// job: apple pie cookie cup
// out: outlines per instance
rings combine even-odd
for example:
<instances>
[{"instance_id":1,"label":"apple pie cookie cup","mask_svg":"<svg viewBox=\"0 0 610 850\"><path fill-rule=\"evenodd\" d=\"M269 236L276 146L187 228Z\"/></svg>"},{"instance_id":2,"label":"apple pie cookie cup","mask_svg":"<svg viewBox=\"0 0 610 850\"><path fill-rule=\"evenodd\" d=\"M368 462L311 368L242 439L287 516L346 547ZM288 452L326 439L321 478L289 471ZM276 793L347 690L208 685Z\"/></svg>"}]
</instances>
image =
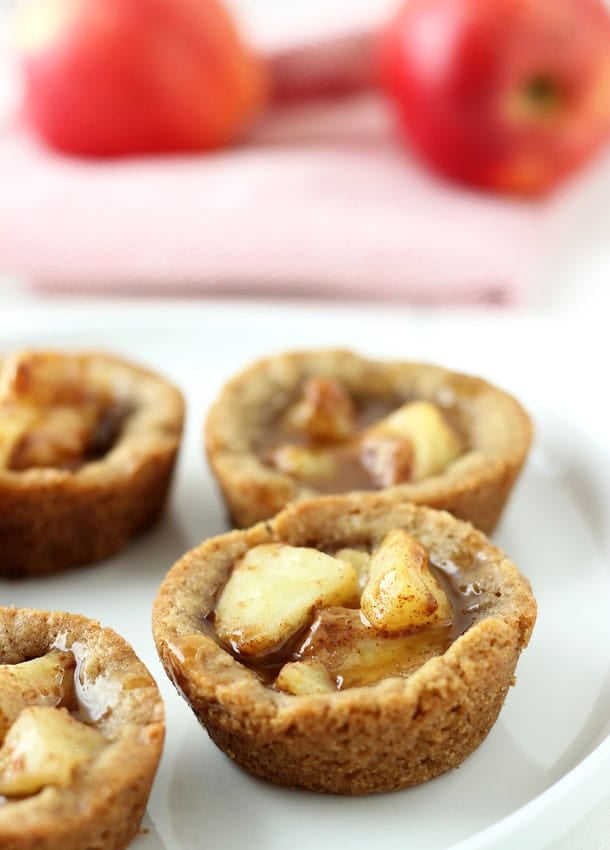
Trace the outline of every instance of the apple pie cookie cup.
<instances>
[{"instance_id":1,"label":"apple pie cookie cup","mask_svg":"<svg viewBox=\"0 0 610 850\"><path fill-rule=\"evenodd\" d=\"M178 389L151 371L113 356L100 353L28 352L0 359L0 502L1 575L13 577L45 574L102 560L124 547L133 536L155 523L164 507L182 434L185 404Z\"/></svg>"},{"instance_id":2,"label":"apple pie cookie cup","mask_svg":"<svg viewBox=\"0 0 610 850\"><path fill-rule=\"evenodd\" d=\"M84 850L123 850L138 832L161 754L164 737L164 708L155 682L124 639L111 630L79 615L30 609L0 608L0 676L2 680L0 699L0 846L5 850Z\"/></svg>"},{"instance_id":3,"label":"apple pie cookie cup","mask_svg":"<svg viewBox=\"0 0 610 850\"><path fill-rule=\"evenodd\" d=\"M530 418L516 399L485 381L429 364L367 360L347 351L325 350L284 354L257 362L229 382L211 409L204 429L208 458L236 526L244 528L272 516L290 502L321 495L381 489L390 500L408 501L446 510L489 533L495 528L532 443ZM328 465L339 464L334 473Z\"/></svg>"},{"instance_id":4,"label":"apple pie cookie cup","mask_svg":"<svg viewBox=\"0 0 610 850\"><path fill-rule=\"evenodd\" d=\"M487 736L504 702L522 649L527 645L536 618L536 605L529 584L512 563L480 531L444 512L404 503L391 504L373 495L324 497L290 506L270 521L208 540L172 567L154 604L153 627L157 650L168 675L220 749L249 772L276 783L319 791L355 795L394 790L418 784L458 766ZM342 556L359 560L363 553L387 550L389 537L407 535L414 545L426 547L432 563L454 584L453 622L442 629L392 638L388 652L382 649L384 635L374 631L359 646L374 657L350 662L350 639L361 640L362 614L352 608L329 607L316 618L315 601L307 614L308 633L298 623L299 651L285 639L250 659L235 650L241 639L244 650L250 622L223 633L219 616L229 585L241 566L252 568L255 552L264 552L263 560L277 556L274 547L296 553L316 549L308 556L313 572ZM280 593L278 619L288 618L287 609L311 576L289 585L282 603L282 578L276 569L276 579L249 600L234 598L234 607L246 621L261 599ZM397 673L393 648L402 643L415 642L414 664L409 657ZM322 675L303 689L293 673ZM319 658L323 656L331 672L320 670ZM313 576L313 584L325 582L322 574ZM374 662L377 656L385 667L380 673ZM331 592L325 604L337 603ZM352 625L345 630L341 617Z\"/></svg>"}]
</instances>

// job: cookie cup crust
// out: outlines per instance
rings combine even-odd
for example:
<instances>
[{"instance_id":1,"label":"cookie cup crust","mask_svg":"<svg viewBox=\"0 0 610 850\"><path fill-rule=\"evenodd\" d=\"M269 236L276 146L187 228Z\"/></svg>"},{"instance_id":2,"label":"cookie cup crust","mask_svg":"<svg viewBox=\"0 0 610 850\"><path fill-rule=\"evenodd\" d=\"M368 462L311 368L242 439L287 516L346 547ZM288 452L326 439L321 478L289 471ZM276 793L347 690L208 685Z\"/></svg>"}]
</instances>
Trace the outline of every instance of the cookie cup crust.
<instances>
[{"instance_id":1,"label":"cookie cup crust","mask_svg":"<svg viewBox=\"0 0 610 850\"><path fill-rule=\"evenodd\" d=\"M162 750L164 737L164 710L157 686L149 673L127 642L114 632L87 618L67 613L0 607L0 663L16 663L43 655L55 646L73 651L77 659L77 669L87 682L92 682L106 676L109 682L108 705L102 716L92 724L107 737L108 743L92 763L77 771L70 787L47 786L38 794L18 800L0 801L0 848L7 850L123 850L138 832Z\"/></svg>"},{"instance_id":2,"label":"cookie cup crust","mask_svg":"<svg viewBox=\"0 0 610 850\"><path fill-rule=\"evenodd\" d=\"M390 503L374 494L367 496L326 497L289 506L274 519L243 531L236 531L211 539L187 554L171 569L156 598L153 614L153 629L158 652L169 676L217 745L249 772L279 784L327 792L356 795L400 789L426 781L458 765L483 741L496 719L514 678L516 663L532 632L537 608L528 582L505 555L469 524L457 520L448 513L403 503ZM443 655L427 661L409 678L392 677L367 687L357 687L328 694L294 696L271 689L216 642L208 630L202 630L202 618L213 606L235 563L250 547L278 541L297 546L339 547L378 544L392 528L405 528L430 548L434 556L458 564L466 580L477 580L484 589L472 624Z\"/></svg>"},{"instance_id":3,"label":"cookie cup crust","mask_svg":"<svg viewBox=\"0 0 610 850\"><path fill-rule=\"evenodd\" d=\"M490 533L496 525L526 457L532 438L531 421L521 405L512 396L479 378L453 372L441 367L423 363L367 360L343 349L287 353L259 361L228 382L210 411L205 426L205 441L208 458L235 525L244 528L273 516L288 503L317 496L317 492L263 463L256 453L256 446L261 434L272 425L273 419L293 401L300 386L308 377L323 376L338 379L354 397L377 399L426 400L443 407L454 406L457 410L469 444L467 450L442 473L419 482L396 485L382 490L391 500L412 502L446 510Z\"/></svg>"},{"instance_id":4,"label":"cookie cup crust","mask_svg":"<svg viewBox=\"0 0 610 850\"><path fill-rule=\"evenodd\" d=\"M164 507L182 434L184 415L184 401L178 389L151 371L121 359L98 352L69 354L85 363L91 372L115 386L120 401L131 407L115 443L103 457L72 470L39 467L17 472L0 467L0 576L15 577L46 574L99 561L121 550L132 537L155 523Z\"/></svg>"}]
</instances>

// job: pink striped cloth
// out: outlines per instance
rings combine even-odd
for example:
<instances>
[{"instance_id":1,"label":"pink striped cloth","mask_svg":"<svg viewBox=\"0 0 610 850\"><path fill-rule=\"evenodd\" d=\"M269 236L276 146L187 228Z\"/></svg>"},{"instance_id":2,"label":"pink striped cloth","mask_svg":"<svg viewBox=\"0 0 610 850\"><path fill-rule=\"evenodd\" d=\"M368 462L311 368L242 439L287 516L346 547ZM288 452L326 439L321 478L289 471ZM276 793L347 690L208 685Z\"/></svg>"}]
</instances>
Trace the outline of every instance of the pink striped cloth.
<instances>
[{"instance_id":1,"label":"pink striped cloth","mask_svg":"<svg viewBox=\"0 0 610 850\"><path fill-rule=\"evenodd\" d=\"M396 141L389 110L370 85L372 34L358 34L273 49L270 60L275 82L276 106L244 144L212 155L162 157L93 162L54 155L31 138L14 117L0 124L0 272L17 275L48 291L141 294L252 294L389 299L420 303L517 303L526 297L554 238L546 204L496 198L454 187L429 175Z\"/></svg>"}]
</instances>

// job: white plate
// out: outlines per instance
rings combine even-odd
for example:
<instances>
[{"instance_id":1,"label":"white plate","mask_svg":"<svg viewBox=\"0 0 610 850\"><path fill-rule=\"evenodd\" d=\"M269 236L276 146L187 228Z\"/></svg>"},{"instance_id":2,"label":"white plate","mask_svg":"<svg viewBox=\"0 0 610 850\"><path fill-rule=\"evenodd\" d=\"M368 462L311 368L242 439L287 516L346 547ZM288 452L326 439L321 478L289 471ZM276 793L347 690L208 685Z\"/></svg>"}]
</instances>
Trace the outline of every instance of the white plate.
<instances>
[{"instance_id":1,"label":"white plate","mask_svg":"<svg viewBox=\"0 0 610 850\"><path fill-rule=\"evenodd\" d=\"M203 846L232 850L308 850L349 845L350 850L368 850L377 843L420 850L471 850L542 846L560 834L606 794L610 754L610 676L607 649L610 644L609 512L604 493L610 470L609 446L604 445L604 399L584 382L574 327L492 316L450 315L349 308L258 305L235 303L62 307L5 314L0 333L1 350L30 345L107 348L157 368L184 388L189 404L187 433L169 509L161 525L109 562L46 580L0 583L0 603L73 610L99 619L124 634L158 679L167 704L168 741L144 825L150 830L135 842L139 850L195 850ZM292 348L319 345L346 345L368 354L434 361L484 376L517 394L531 411L538 431L535 447L495 539L530 578L541 609L533 640L519 663L517 683L488 739L458 770L415 789L361 799L348 799L280 789L249 777L216 750L168 682L157 659L150 635L150 608L159 583L175 559L204 538L226 530L225 515L201 451L201 428L206 410L225 379L259 355Z\"/></svg>"}]
</instances>

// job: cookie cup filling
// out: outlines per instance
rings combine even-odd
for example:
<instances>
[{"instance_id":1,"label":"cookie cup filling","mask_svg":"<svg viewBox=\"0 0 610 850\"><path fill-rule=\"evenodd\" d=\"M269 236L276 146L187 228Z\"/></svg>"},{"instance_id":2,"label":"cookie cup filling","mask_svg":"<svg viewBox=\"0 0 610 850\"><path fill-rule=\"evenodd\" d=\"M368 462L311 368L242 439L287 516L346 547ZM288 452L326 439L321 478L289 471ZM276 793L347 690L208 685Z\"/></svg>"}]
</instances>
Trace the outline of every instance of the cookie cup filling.
<instances>
[{"instance_id":1,"label":"cookie cup filling","mask_svg":"<svg viewBox=\"0 0 610 850\"><path fill-rule=\"evenodd\" d=\"M83 394L100 387L109 395L111 407L118 411L116 433L99 457L87 458L71 467L36 466L14 469L8 462L0 466L0 539L2 543L0 574L13 577L51 573L70 567L88 564L107 557L124 547L133 536L155 522L164 506L183 428L184 404L180 392L168 382L146 369L112 356L96 352L60 355L43 351L33 357L50 357L77 369L91 387L83 386ZM0 407L0 429L10 423L9 416ZM9 366L7 358L0 358L0 373Z\"/></svg>"},{"instance_id":2,"label":"cookie cup filling","mask_svg":"<svg viewBox=\"0 0 610 850\"><path fill-rule=\"evenodd\" d=\"M33 688L23 673L26 707L9 728L0 751L0 782L6 796L0 796L0 846L5 850L84 850L123 850L138 832L162 749L164 734L164 712L157 686L130 646L116 633L78 615L29 609L0 608L0 665L7 666L9 676L28 660L43 659L49 652L74 655L74 700L69 718L65 707L48 707L50 688L38 685L40 703L47 708L32 708ZM33 711L47 711L93 739L96 745L89 758L72 758L73 746L68 739L64 745L56 734L45 741L45 728L40 726L41 738L54 754L42 763L27 736L18 744L26 751L25 763L33 762L34 776L23 770L22 760L6 756L10 741L26 716ZM23 787L31 786L34 791L8 792L19 777ZM36 785L36 771L43 771L45 778ZM64 771L55 768L68 758Z\"/></svg>"},{"instance_id":3,"label":"cookie cup filling","mask_svg":"<svg viewBox=\"0 0 610 850\"><path fill-rule=\"evenodd\" d=\"M325 497L292 505L271 521L209 540L177 562L162 585L154 605L153 628L157 649L167 673L216 744L247 771L276 783L319 791L357 795L398 789L418 784L459 765L486 737L497 717L513 680L517 661L530 636L537 610L528 582L506 556L479 531L444 512L407 504L392 503L373 493L365 497L349 496ZM448 648L406 675L391 676L369 685L301 695L280 691L220 640L213 627L213 613L235 567L247 553L264 544L284 544L333 552L345 548L374 549L395 529L403 529L429 549L431 561L462 587L477 586L476 604L467 611L455 611L456 633Z\"/></svg>"}]
</instances>

